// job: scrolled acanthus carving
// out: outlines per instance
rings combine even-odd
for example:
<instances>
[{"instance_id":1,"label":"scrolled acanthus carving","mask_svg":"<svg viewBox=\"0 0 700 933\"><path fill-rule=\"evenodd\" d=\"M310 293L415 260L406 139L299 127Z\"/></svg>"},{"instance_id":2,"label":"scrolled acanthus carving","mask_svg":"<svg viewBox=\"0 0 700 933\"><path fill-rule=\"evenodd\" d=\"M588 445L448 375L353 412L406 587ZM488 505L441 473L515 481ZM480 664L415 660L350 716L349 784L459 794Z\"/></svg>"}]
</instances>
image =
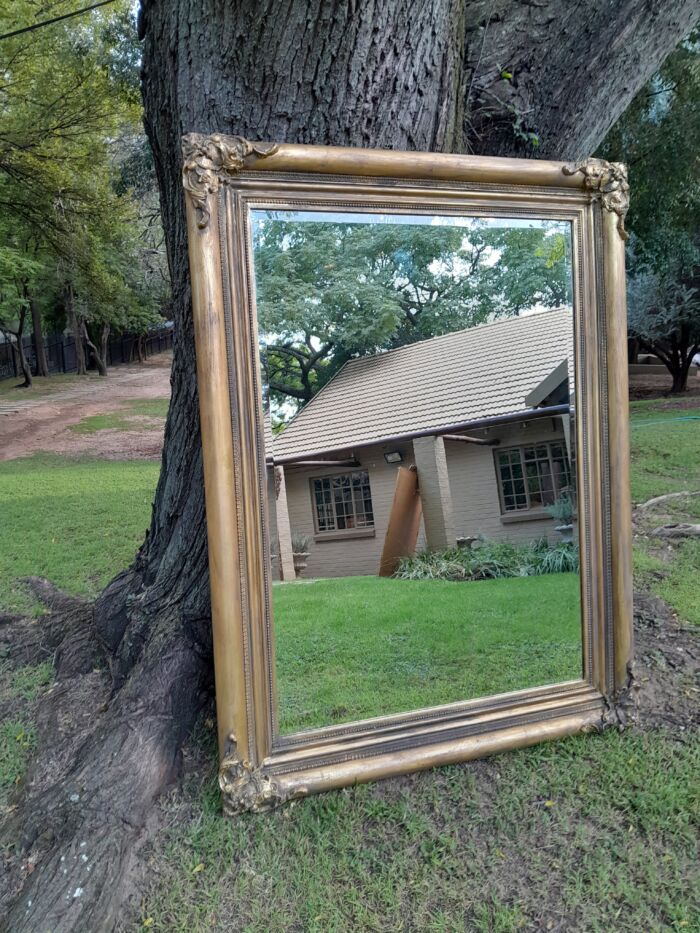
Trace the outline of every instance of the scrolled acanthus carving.
<instances>
[{"instance_id":1,"label":"scrolled acanthus carving","mask_svg":"<svg viewBox=\"0 0 700 933\"><path fill-rule=\"evenodd\" d=\"M232 734L228 741L228 750L220 765L219 772L219 783L223 798L223 807L226 815L233 816L245 812L261 813L275 808L291 800L305 795L304 788L298 788L292 793L284 791L264 769L253 767L251 763L238 755L236 739Z\"/></svg>"},{"instance_id":2,"label":"scrolled acanthus carving","mask_svg":"<svg viewBox=\"0 0 700 933\"><path fill-rule=\"evenodd\" d=\"M625 217L629 206L629 186L626 167L623 163L611 162L596 158L591 158L564 166L563 171L565 175L573 175L579 172L584 176L585 187L599 200L603 208L616 214L618 218L617 228L623 240L627 240L629 235L624 226Z\"/></svg>"},{"instance_id":3,"label":"scrolled acanthus carving","mask_svg":"<svg viewBox=\"0 0 700 933\"><path fill-rule=\"evenodd\" d=\"M252 143L240 136L187 134L182 138L183 161L183 185L195 207L198 228L203 229L208 225L210 214L207 198L217 192L222 175L235 174L243 168L247 156L253 155L264 157L273 154L279 147L275 144L262 144Z\"/></svg>"}]
</instances>

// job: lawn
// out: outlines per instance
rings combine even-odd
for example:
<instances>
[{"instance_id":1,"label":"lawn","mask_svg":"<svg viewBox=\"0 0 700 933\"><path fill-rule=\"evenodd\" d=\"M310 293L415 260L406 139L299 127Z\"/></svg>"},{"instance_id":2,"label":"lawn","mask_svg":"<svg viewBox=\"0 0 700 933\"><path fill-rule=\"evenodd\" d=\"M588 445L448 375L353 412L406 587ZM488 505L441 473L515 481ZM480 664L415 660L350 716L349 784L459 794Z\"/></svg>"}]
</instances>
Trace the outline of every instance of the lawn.
<instances>
[{"instance_id":1,"label":"lawn","mask_svg":"<svg viewBox=\"0 0 700 933\"><path fill-rule=\"evenodd\" d=\"M700 931L698 876L700 742L697 736L674 728L580 736L471 763L325 794L266 815L222 820L216 783L213 721L206 719L185 749L185 783L160 803L160 829L141 855L141 903L123 917L122 931L278 931L416 930L491 933L531 930L600 933L642 931ZM15 578L42 572L68 591L89 594L130 561L147 527L158 464L37 457L0 464L0 609L25 609L27 600ZM664 492L700 488L700 422L672 420L700 413L700 409L666 411L656 403L633 404L633 495L636 502ZM51 674L42 666L11 671L0 662L0 705L23 702L0 727L0 807L21 775L35 742L31 719L32 698L46 688ZM666 597L683 618L700 622L696 583L698 562L689 546L675 546L667 561L636 540L638 580ZM319 632L285 646L284 626L298 625L283 602L293 590L297 614L325 583L275 588L281 619L280 658L300 684L327 641ZM446 584L447 605L425 595L430 613L445 612L451 598L476 602L479 584ZM472 650L488 631L496 637L499 627L481 627L481 616L469 616ZM678 517L698 513L699 500L683 500L670 507ZM288 705L299 723L307 707L304 698ZM568 579L554 575L543 586L566 587ZM542 586L541 579L490 582ZM398 641L410 664L414 659L405 641ZM389 586L413 581L371 581ZM395 611L396 595L384 601ZM361 590L366 580L349 581ZM362 658L366 645L353 646ZM385 637L378 626L371 638Z\"/></svg>"},{"instance_id":2,"label":"lawn","mask_svg":"<svg viewBox=\"0 0 700 933\"><path fill-rule=\"evenodd\" d=\"M0 607L6 611L27 611L31 602L19 579L29 575L46 576L59 587L72 594L94 595L120 570L131 562L149 524L152 499L161 464L147 461L111 461L95 459L74 460L56 456L39 456L0 463Z\"/></svg>"},{"instance_id":3,"label":"lawn","mask_svg":"<svg viewBox=\"0 0 700 933\"><path fill-rule=\"evenodd\" d=\"M659 495L684 491L700 491L700 399L697 406L679 409L667 407L674 402L667 400L650 400L631 403L632 497L635 504ZM682 618L700 625L700 590L697 585L697 573L700 566L700 539L686 540L669 548L651 540L637 539L635 551L635 573L641 585L654 591L672 606ZM700 496L668 501L664 508L666 520L700 522ZM650 525L661 524L661 516L656 514L657 522L650 521Z\"/></svg>"},{"instance_id":4,"label":"lawn","mask_svg":"<svg viewBox=\"0 0 700 933\"><path fill-rule=\"evenodd\" d=\"M633 401L630 406L631 452L633 465L632 476L632 501L638 503L666 493L692 489L700 489L700 399L697 407L681 408L669 408L666 400Z\"/></svg>"},{"instance_id":5,"label":"lawn","mask_svg":"<svg viewBox=\"0 0 700 933\"><path fill-rule=\"evenodd\" d=\"M434 580L399 580L370 577L354 577L274 585L274 607L280 723L281 732L394 713L581 677L581 633L578 574L551 574L542 576L459 583Z\"/></svg>"}]
</instances>

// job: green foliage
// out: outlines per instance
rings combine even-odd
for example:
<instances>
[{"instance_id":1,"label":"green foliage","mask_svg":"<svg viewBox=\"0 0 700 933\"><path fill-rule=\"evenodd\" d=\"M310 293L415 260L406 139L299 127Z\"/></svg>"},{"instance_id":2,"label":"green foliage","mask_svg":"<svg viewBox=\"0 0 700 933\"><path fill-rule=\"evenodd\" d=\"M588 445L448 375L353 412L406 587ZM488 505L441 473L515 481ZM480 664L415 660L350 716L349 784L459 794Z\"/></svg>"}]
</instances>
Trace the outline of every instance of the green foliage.
<instances>
[{"instance_id":1,"label":"green foliage","mask_svg":"<svg viewBox=\"0 0 700 933\"><path fill-rule=\"evenodd\" d=\"M546 512L556 520L565 525L571 524L575 511L575 505L573 500L568 494L564 493L551 505L545 508Z\"/></svg>"},{"instance_id":2,"label":"green foliage","mask_svg":"<svg viewBox=\"0 0 700 933\"><path fill-rule=\"evenodd\" d=\"M296 532L294 532L291 537L292 549L294 553L307 553L309 549L311 541L311 538L307 535Z\"/></svg>"},{"instance_id":3,"label":"green foliage","mask_svg":"<svg viewBox=\"0 0 700 933\"><path fill-rule=\"evenodd\" d=\"M335 217L323 222L284 219L274 214L271 219L255 220L255 264L259 322L265 338L263 361L272 395L282 402L291 398L306 402L349 358L369 354L479 324L498 317L516 315L534 305L556 306L570 299L570 268L566 235L554 225L501 227L475 220L468 226L392 222L388 215L375 216L375 222L350 222Z\"/></svg>"},{"instance_id":4,"label":"green foliage","mask_svg":"<svg viewBox=\"0 0 700 933\"><path fill-rule=\"evenodd\" d=\"M0 133L0 239L0 316L11 323L31 296L45 317L51 315L53 326L66 326L66 312L55 314L68 284L75 299L75 314L90 327L144 332L158 320L160 311L170 299L167 272L158 224L153 218L153 172L149 187L140 180L138 197L124 179L134 177L120 169L144 146L138 89L138 49L132 5L124 0L87 16L0 43L2 129ZM0 10L0 31L8 31L19 22L32 22L44 8L34 0L18 0Z\"/></svg>"},{"instance_id":5,"label":"green foliage","mask_svg":"<svg viewBox=\"0 0 700 933\"><path fill-rule=\"evenodd\" d=\"M643 349L658 354L674 377L674 391L684 390L688 364L700 346L700 147L700 34L696 30L674 51L609 133L600 151L603 158L628 163L632 199L626 224L633 234L628 260L630 334L638 339Z\"/></svg>"},{"instance_id":6,"label":"green foliage","mask_svg":"<svg viewBox=\"0 0 700 933\"><path fill-rule=\"evenodd\" d=\"M401 559L395 575L399 579L468 581L514 577L535 576L553 573L577 573L579 568L578 546L571 542L559 542L551 547L544 538L521 545L506 541L485 540L471 548L457 548L441 551L427 551L413 557Z\"/></svg>"}]
</instances>

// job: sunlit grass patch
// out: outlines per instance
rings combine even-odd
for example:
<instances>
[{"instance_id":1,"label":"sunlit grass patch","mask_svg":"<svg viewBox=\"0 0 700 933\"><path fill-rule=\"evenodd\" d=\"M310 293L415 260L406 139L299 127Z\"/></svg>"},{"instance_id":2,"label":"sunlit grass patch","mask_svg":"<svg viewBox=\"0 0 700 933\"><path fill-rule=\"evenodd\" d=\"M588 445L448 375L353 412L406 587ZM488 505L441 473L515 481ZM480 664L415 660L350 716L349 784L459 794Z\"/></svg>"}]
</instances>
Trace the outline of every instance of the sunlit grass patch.
<instances>
[{"instance_id":1,"label":"sunlit grass patch","mask_svg":"<svg viewBox=\"0 0 700 933\"><path fill-rule=\"evenodd\" d=\"M147 430L160 429L166 417L170 399L163 399L149 399L135 400L125 403L124 407L112 412L89 416L71 426L70 430L76 433L94 433L101 430L109 429L122 430Z\"/></svg>"}]
</instances>

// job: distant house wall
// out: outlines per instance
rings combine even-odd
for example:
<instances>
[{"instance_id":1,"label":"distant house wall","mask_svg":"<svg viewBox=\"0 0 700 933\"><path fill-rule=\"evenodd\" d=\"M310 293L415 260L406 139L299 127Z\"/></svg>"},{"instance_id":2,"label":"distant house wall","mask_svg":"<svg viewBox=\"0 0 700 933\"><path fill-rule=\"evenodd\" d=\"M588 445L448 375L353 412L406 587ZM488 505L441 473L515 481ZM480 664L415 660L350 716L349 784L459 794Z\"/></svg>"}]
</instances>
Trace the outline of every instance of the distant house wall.
<instances>
[{"instance_id":1,"label":"distant house wall","mask_svg":"<svg viewBox=\"0 0 700 933\"><path fill-rule=\"evenodd\" d=\"M368 469L375 524L372 535L359 537L350 532L344 537L333 539L317 535L315 530L310 479L350 471L345 468L305 468L285 467L288 508L292 533L306 534L311 538L310 555L304 577L328 577L377 573L392 502L396 477L396 465L386 463L384 455L385 449L400 450L405 458L402 465L409 466L414 462L411 442L401 445L393 445L389 448L378 446L364 448L357 452L360 465L357 469ZM337 454L339 458L353 454Z\"/></svg>"},{"instance_id":2,"label":"distant house wall","mask_svg":"<svg viewBox=\"0 0 700 933\"><path fill-rule=\"evenodd\" d=\"M553 542L557 536L553 519L549 516L534 520L518 512L502 517L493 451L504 448L545 441L564 441L564 436L560 419L545 419L530 421L525 429L519 424L492 430L492 436L501 440L498 448L453 442L445 442L456 535L468 537L480 534L487 538L503 538L517 542L525 542L545 535Z\"/></svg>"},{"instance_id":3,"label":"distant house wall","mask_svg":"<svg viewBox=\"0 0 700 933\"><path fill-rule=\"evenodd\" d=\"M360 464L358 469L368 469L375 522L373 534L359 536L350 532L341 537L325 537L316 533L310 480L314 477L346 472L346 468L297 468L290 464L284 467L291 532L308 535L311 539L310 554L304 577L329 577L377 573L393 497L397 465L385 463L384 453L389 450L400 450L404 458L401 466L411 466L415 461L412 442L368 447L355 452ZM555 523L549 516L523 520L522 514L514 521L502 518L494 459L494 447L446 441L445 447L452 502L455 537L483 536L523 542L543 536L556 540ZM499 438L501 448L543 441L565 440L560 421L549 418L531 421L524 429L520 424L493 429L490 436ZM425 532L422 526L418 542L418 550L425 546ZM352 451L338 454L338 458L352 456Z\"/></svg>"}]
</instances>

